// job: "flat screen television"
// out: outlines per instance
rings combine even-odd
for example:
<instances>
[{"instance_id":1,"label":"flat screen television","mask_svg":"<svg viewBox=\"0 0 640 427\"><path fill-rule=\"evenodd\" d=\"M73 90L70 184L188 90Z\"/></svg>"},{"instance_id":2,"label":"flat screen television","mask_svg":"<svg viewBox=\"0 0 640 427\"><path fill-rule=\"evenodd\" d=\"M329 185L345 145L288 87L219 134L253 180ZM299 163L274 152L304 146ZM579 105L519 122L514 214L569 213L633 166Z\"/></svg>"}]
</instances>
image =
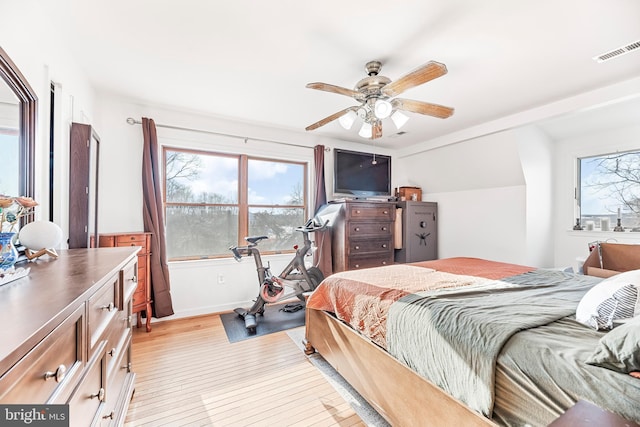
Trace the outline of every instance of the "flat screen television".
<instances>
[{"instance_id":1,"label":"flat screen television","mask_svg":"<svg viewBox=\"0 0 640 427\"><path fill-rule=\"evenodd\" d=\"M358 152L339 149L334 149L334 193L341 194L352 195L358 197L387 196L391 196L391 157L389 156L370 153Z\"/></svg>"}]
</instances>

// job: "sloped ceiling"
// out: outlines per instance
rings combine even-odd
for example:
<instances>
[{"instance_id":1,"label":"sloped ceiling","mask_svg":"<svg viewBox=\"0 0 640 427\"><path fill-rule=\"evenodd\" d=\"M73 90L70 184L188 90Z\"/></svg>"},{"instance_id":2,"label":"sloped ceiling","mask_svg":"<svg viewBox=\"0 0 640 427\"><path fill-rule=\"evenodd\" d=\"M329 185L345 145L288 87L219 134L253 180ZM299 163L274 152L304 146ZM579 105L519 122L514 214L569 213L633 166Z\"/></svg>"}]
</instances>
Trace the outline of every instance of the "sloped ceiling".
<instances>
[{"instance_id":1,"label":"sloped ceiling","mask_svg":"<svg viewBox=\"0 0 640 427\"><path fill-rule=\"evenodd\" d=\"M391 123L384 123L384 137L375 144L400 148L427 141L492 120L588 91L637 77L640 72L640 50L598 65L592 57L640 39L640 3L636 0L525 0L513 1L493 0L337 1L309 2L292 0L261 2L244 0L224 1L82 0L27 0L41 5L59 29L95 87L155 105L167 106L302 132L306 126L355 103L349 97L304 88L306 83L319 81L349 88L365 76L364 64L374 58L383 62L382 74L394 80L431 59L446 64L449 74L403 93L403 97L455 107L455 114L446 120L413 114L400 137ZM319 135L368 143L357 135L357 126L346 132L336 121L314 131Z\"/></svg>"}]
</instances>

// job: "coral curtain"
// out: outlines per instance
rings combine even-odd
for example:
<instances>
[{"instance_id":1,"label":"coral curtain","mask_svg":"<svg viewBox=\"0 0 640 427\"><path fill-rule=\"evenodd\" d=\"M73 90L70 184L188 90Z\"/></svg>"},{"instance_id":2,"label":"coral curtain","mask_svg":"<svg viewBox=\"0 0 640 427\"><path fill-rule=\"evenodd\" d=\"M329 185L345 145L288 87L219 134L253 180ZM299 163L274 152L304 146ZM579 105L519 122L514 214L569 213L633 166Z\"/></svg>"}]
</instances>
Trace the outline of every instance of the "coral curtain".
<instances>
[{"instance_id":1,"label":"coral curtain","mask_svg":"<svg viewBox=\"0 0 640 427\"><path fill-rule=\"evenodd\" d=\"M326 278L332 274L331 229L326 229L315 233L315 241L318 248L314 254L314 263L323 273ZM327 203L326 189L325 185L324 158L325 149L324 145L318 145L314 147L315 186L314 216L321 207Z\"/></svg>"},{"instance_id":2,"label":"coral curtain","mask_svg":"<svg viewBox=\"0 0 640 427\"><path fill-rule=\"evenodd\" d=\"M161 194L162 183L158 159L158 147L156 127L153 119L142 118L142 124L144 141L142 171L143 199L143 218L145 231L152 233L151 240L151 254L150 259L151 285L154 316L159 318L174 314L170 290L170 284L166 253L164 218Z\"/></svg>"}]
</instances>

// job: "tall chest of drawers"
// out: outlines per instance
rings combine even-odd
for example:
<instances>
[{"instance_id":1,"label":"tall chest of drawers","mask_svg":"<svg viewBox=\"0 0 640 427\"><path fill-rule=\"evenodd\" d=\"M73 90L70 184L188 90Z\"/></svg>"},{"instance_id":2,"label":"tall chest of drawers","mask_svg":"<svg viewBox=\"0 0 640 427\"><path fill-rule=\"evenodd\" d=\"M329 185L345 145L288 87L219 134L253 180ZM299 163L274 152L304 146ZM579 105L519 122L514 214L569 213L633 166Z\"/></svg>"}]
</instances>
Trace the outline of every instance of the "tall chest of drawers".
<instances>
[{"instance_id":1,"label":"tall chest of drawers","mask_svg":"<svg viewBox=\"0 0 640 427\"><path fill-rule=\"evenodd\" d=\"M332 248L333 268L334 272L389 265L394 263L394 248L393 244L395 213L395 203L389 202L355 201L348 200L346 201L338 202L341 206L332 227Z\"/></svg>"},{"instance_id":2,"label":"tall chest of drawers","mask_svg":"<svg viewBox=\"0 0 640 427\"><path fill-rule=\"evenodd\" d=\"M137 317L137 326L141 327L142 312L145 311L146 321L146 331L151 332L151 318L152 314L151 305L152 301L151 296L151 280L150 276L151 232L128 232L126 233L107 233L99 235L99 247L117 247L140 246L141 250L138 254L138 287L133 297L133 312Z\"/></svg>"},{"instance_id":3,"label":"tall chest of drawers","mask_svg":"<svg viewBox=\"0 0 640 427\"><path fill-rule=\"evenodd\" d=\"M12 326L0 329L0 404L69 404L69 426L119 426L123 424L134 389L135 379L131 358L132 322L131 301L137 286L137 249L122 248L111 251L100 249L77 249L60 252L58 259L40 259L25 266L31 268L30 275L0 287L0 323Z\"/></svg>"}]
</instances>

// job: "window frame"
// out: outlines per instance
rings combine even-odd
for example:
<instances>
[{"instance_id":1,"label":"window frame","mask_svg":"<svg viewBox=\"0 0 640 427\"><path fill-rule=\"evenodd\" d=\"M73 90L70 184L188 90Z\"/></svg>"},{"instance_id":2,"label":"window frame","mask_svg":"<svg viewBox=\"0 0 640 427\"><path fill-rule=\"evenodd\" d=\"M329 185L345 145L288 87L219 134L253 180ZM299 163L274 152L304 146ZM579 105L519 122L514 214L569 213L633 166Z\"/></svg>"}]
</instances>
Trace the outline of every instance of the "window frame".
<instances>
[{"instance_id":1,"label":"window frame","mask_svg":"<svg viewBox=\"0 0 640 427\"><path fill-rule=\"evenodd\" d=\"M580 220L579 221L580 230L583 230L599 232L605 232L618 231L613 229L617 225L615 221L610 222L608 230L602 230L602 225L599 229L595 227L591 230L587 230L583 204L582 165L583 160L592 159L604 158L615 155L634 154L640 154L640 148L629 148L623 150L613 151L597 154L586 153L583 155L578 155L575 157L576 165L574 196L574 221ZM578 224L574 223L574 230L578 229ZM615 213L611 213L603 216L611 216Z\"/></svg>"},{"instance_id":2,"label":"window frame","mask_svg":"<svg viewBox=\"0 0 640 427\"><path fill-rule=\"evenodd\" d=\"M238 245L246 245L245 237L249 235L249 208L303 208L305 219L309 212L309 161L299 160L290 160L260 155L254 155L243 153L232 153L189 148L171 145L162 145L162 173L163 177L162 200L166 226L167 208L172 206L217 207L230 207L238 209ZM168 151L230 158L238 159L238 199L237 204L231 203L201 203L167 202L167 190L166 167L167 155ZM248 186L249 178L249 160L255 160L298 165L303 167L303 185L302 205L289 205L249 204L249 190ZM232 257L231 253L227 254L212 254L204 256L190 256L170 258L169 262L209 259L222 259ZM270 255L296 252L293 248L289 250L261 250L261 255Z\"/></svg>"}]
</instances>

